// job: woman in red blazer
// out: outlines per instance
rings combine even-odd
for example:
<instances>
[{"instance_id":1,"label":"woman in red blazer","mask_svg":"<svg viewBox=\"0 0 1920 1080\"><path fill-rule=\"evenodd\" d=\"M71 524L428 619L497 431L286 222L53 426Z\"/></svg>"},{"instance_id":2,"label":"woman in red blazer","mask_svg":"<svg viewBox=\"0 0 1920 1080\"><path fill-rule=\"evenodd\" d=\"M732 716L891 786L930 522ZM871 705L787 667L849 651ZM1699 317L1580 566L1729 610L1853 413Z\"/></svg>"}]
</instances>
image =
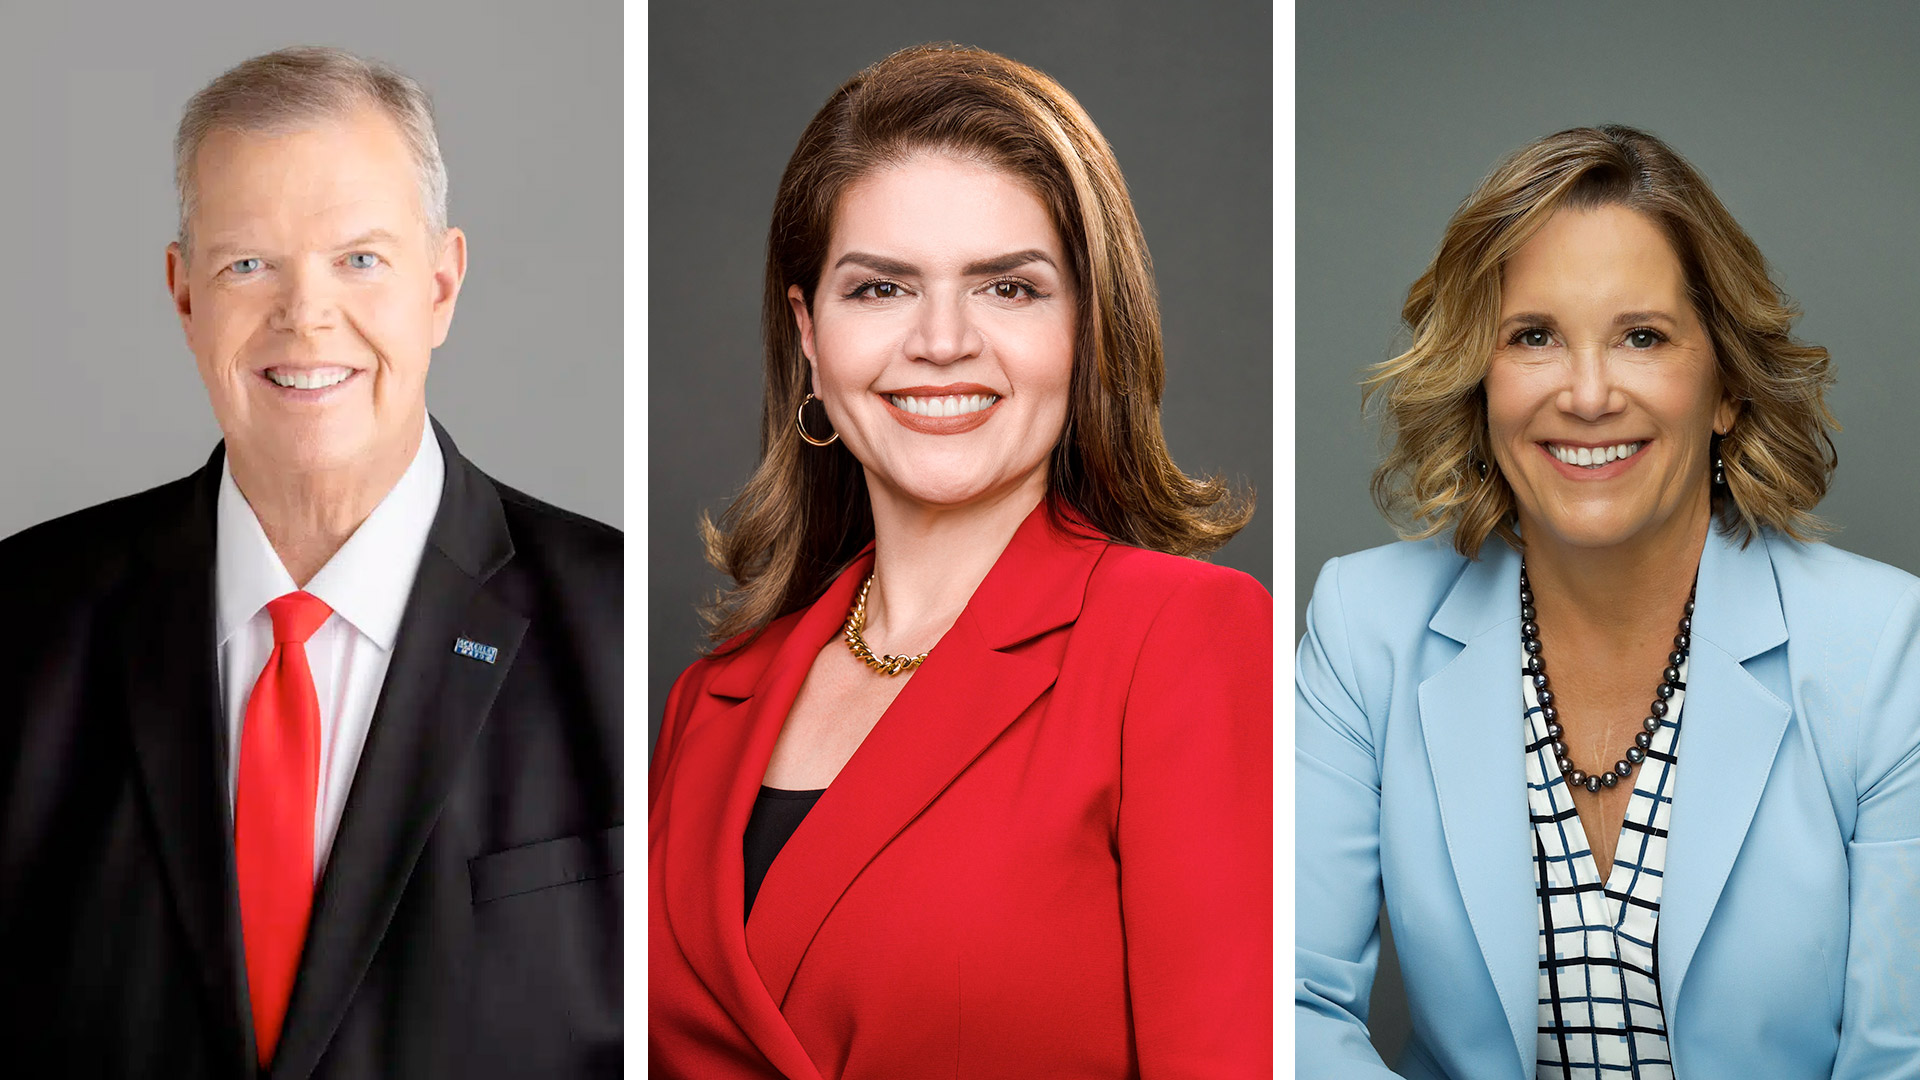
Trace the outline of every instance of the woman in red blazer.
<instances>
[{"instance_id":1,"label":"woman in red blazer","mask_svg":"<svg viewBox=\"0 0 1920 1080\"><path fill-rule=\"evenodd\" d=\"M738 583L714 610L718 648L678 680L655 751L649 791L650 1064L670 1077L1251 1077L1271 1074L1271 599L1250 577L1187 558L1224 544L1252 512L1217 482L1189 479L1169 461L1159 432L1160 338L1146 251L1112 153L1075 101L1042 73L986 52L932 46L896 54L841 87L802 137L776 199L766 292L767 418L761 467L709 540L711 558Z\"/></svg>"}]
</instances>

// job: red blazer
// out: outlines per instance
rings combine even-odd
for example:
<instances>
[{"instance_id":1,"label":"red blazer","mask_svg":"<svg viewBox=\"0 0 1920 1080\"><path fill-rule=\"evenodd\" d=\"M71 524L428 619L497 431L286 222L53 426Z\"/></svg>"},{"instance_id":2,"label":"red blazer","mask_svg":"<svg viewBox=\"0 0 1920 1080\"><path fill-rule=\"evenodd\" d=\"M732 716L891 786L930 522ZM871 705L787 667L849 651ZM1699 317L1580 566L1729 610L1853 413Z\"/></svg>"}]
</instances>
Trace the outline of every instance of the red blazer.
<instances>
[{"instance_id":1,"label":"red blazer","mask_svg":"<svg viewBox=\"0 0 1920 1080\"><path fill-rule=\"evenodd\" d=\"M675 685L654 756L649 793L649 1064L657 1077L849 1080L914 1077L1266 1077L1271 1075L1271 599L1251 577L1222 567L1062 533L1042 507L1026 520L960 615L775 859L744 927L742 836L777 735L816 653L836 635L872 560L865 553L808 609L780 619L745 650L694 664Z\"/></svg>"}]
</instances>

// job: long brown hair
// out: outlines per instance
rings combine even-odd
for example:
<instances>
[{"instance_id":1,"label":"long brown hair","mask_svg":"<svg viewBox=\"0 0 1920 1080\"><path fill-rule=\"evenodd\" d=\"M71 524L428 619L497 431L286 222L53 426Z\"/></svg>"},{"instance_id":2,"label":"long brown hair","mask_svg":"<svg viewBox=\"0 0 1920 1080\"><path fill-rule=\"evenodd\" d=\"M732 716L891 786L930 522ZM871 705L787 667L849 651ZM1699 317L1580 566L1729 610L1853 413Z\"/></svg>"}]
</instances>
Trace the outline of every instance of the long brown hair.
<instances>
[{"instance_id":1,"label":"long brown hair","mask_svg":"<svg viewBox=\"0 0 1920 1080\"><path fill-rule=\"evenodd\" d=\"M1406 351L1374 368L1365 383L1365 398L1382 393L1391 448L1372 478L1373 499L1404 536L1413 540L1449 531L1456 551L1473 558L1490 534L1519 548L1513 491L1496 469L1482 480L1473 465L1491 461L1483 381L1493 352L1504 264L1558 209L1622 205L1660 226L1681 262L1690 301L1710 336L1723 387L1740 409L1733 429L1718 441L1727 487L1711 496L1723 529L1744 542L1766 527L1806 540L1825 528L1811 510L1824 495L1838 459L1829 433L1838 426L1823 397L1833 378L1827 349L1795 340L1789 332L1798 311L1769 275L1766 260L1696 170L1660 139L1631 127L1608 126L1565 130L1530 143L1500 163L1453 214L1433 262L1410 289L1401 317L1413 340Z\"/></svg>"},{"instance_id":2,"label":"long brown hair","mask_svg":"<svg viewBox=\"0 0 1920 1080\"><path fill-rule=\"evenodd\" d=\"M872 514L861 466L843 444L817 449L796 439L792 421L808 390L808 368L786 294L796 284L811 307L832 235L835 207L848 185L878 167L927 151L953 153L1000 169L1026 182L1047 208L1066 250L1078 300L1076 343L1065 428L1048 461L1049 509L1069 508L1097 529L1122 543L1184 555L1211 552L1232 537L1252 515L1251 498L1235 498L1222 480L1188 478L1168 456L1159 419L1164 373L1157 301L1145 242L1112 150L1075 99L1047 75L1008 58L962 45L928 45L899 51L855 76L836 91L805 130L781 180L770 226L762 317L766 367L760 464L716 527L703 513L700 524L709 562L735 580L706 610L712 641L723 642L811 603L873 536Z\"/></svg>"}]
</instances>

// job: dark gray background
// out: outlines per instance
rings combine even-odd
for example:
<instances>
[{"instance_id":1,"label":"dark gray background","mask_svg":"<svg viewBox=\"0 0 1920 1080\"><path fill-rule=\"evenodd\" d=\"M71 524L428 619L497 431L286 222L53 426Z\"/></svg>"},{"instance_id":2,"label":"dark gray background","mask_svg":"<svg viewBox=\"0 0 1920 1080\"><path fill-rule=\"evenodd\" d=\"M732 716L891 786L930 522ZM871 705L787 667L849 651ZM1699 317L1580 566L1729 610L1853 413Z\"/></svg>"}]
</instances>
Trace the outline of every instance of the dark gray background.
<instances>
[{"instance_id":1,"label":"dark gray background","mask_svg":"<svg viewBox=\"0 0 1920 1080\"><path fill-rule=\"evenodd\" d=\"M1272 471L1271 156L1271 13L1265 2L1181 6L1138 3L895 5L843 9L731 2L653 6L649 28L649 718L656 733L670 682L696 657L704 638L695 608L722 580L703 560L694 524L702 508L718 517L757 461L762 386L759 317L766 235L780 173L809 120L841 82L899 47L949 39L1002 52L1050 74L1078 98L1115 149L1154 259L1161 295L1168 379L1162 414L1173 458L1188 473L1221 473L1261 498L1253 522L1214 558L1271 584L1273 506L1266 500Z\"/></svg>"},{"instance_id":2,"label":"dark gray background","mask_svg":"<svg viewBox=\"0 0 1920 1080\"><path fill-rule=\"evenodd\" d=\"M177 478L199 467L220 436L165 287L164 249L177 230L170 147L182 105L203 84L248 56L295 44L329 44L389 62L422 83L433 97L450 184L449 217L469 237L469 269L450 336L434 357L427 400L467 456L499 479L551 502L616 525L622 521L622 125L621 12L614 4L565 4L540 7L334 1L320 6L195 3L37 5L0 3L0 147L0 212L7 255L0 262L0 536L64 513Z\"/></svg>"},{"instance_id":3,"label":"dark gray background","mask_svg":"<svg viewBox=\"0 0 1920 1080\"><path fill-rule=\"evenodd\" d=\"M1920 570L1911 434L1920 378L1911 343L1920 265L1920 78L1911 51L1920 38L1920 9L1905 3L1814 5L1776 2L1438 5L1374 2L1303 4L1297 11L1297 462L1296 635L1318 568L1330 557L1394 540L1368 499L1367 480L1379 458L1378 427L1360 416L1357 382L1364 366L1395 354L1400 303L1436 249L1447 218L1500 156L1537 137L1571 126L1617 121L1651 130L1691 160L1770 260L1777 280L1807 313L1796 333L1831 349L1840 382L1829 401L1846 430L1835 438L1842 464L1820 513L1841 529L1835 544L1911 570ZM1389 945L1374 998L1374 1039L1391 1062L1408 1033L1403 991Z\"/></svg>"}]
</instances>

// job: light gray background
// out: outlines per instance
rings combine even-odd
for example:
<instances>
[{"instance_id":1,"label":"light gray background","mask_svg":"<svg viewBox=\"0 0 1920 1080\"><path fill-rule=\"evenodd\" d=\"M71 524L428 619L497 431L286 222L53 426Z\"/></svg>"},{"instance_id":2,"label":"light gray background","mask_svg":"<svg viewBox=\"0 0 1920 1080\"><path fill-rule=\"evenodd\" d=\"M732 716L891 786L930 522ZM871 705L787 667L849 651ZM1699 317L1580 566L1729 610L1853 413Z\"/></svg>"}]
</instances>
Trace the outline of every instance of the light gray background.
<instances>
[{"instance_id":1,"label":"light gray background","mask_svg":"<svg viewBox=\"0 0 1920 1080\"><path fill-rule=\"evenodd\" d=\"M1271 234L1271 13L1264 1L1185 6L1127 3L900 5L846 9L741 3L655 4L649 28L649 718L656 733L670 682L695 658L705 638L694 608L723 580L703 560L694 524L702 508L718 517L757 462L763 361L758 329L766 236L778 177L806 125L838 84L898 48L949 39L998 51L1048 72L1078 98L1115 149L1156 265L1168 369L1162 417L1174 460L1188 473L1221 473L1261 497L1254 520L1214 558L1271 584Z\"/></svg>"},{"instance_id":2,"label":"light gray background","mask_svg":"<svg viewBox=\"0 0 1920 1080\"><path fill-rule=\"evenodd\" d=\"M1820 513L1841 529L1835 544L1911 570L1920 570L1911 445L1920 369L1913 355L1913 319L1920 282L1920 77L1911 52L1920 35L1920 8L1904 3L1813 5L1774 2L1443 5L1375 2L1301 4L1297 17L1297 632L1318 568L1330 557L1394 540L1369 501L1367 481L1379 457L1376 425L1360 417L1357 381L1364 366L1395 354L1400 304L1437 247L1445 221L1500 156L1537 137L1571 126L1618 122L1649 129L1690 159L1769 259L1778 282L1807 312L1796 333L1831 350L1840 382L1829 401L1846 430L1835 438L1842 465ZM1389 943L1374 996L1374 1039L1391 1063L1408 1034L1403 989Z\"/></svg>"},{"instance_id":3,"label":"light gray background","mask_svg":"<svg viewBox=\"0 0 1920 1080\"><path fill-rule=\"evenodd\" d=\"M470 459L502 481L571 510L617 525L621 516L622 251L621 10L612 4L496 5L330 2L320 7L198 2L163 4L0 5L0 154L0 237L0 537L55 516L180 477L201 466L220 436L165 287L164 248L177 231L170 145L182 106L205 82L249 56L294 44L333 45L391 63L423 84L434 99L450 185L449 220L468 234L469 268L450 336L433 357L428 403Z\"/></svg>"}]
</instances>

